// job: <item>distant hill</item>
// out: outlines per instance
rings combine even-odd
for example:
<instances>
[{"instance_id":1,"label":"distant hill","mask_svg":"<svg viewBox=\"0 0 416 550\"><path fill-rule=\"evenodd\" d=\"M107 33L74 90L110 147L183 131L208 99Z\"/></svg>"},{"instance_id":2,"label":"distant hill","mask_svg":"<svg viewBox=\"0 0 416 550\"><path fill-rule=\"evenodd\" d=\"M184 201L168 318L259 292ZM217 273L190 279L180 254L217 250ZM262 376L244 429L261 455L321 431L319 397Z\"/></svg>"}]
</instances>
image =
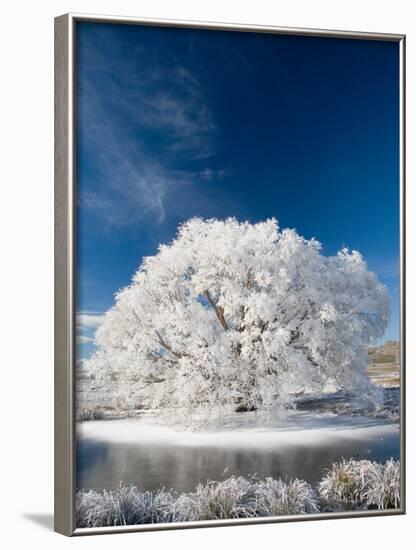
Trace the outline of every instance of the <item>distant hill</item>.
<instances>
[{"instance_id":1,"label":"distant hill","mask_svg":"<svg viewBox=\"0 0 416 550\"><path fill-rule=\"evenodd\" d=\"M370 363L368 367L368 373L373 382L378 385L386 387L400 386L400 344L396 341L386 341L383 346L369 348L369 355Z\"/></svg>"}]
</instances>

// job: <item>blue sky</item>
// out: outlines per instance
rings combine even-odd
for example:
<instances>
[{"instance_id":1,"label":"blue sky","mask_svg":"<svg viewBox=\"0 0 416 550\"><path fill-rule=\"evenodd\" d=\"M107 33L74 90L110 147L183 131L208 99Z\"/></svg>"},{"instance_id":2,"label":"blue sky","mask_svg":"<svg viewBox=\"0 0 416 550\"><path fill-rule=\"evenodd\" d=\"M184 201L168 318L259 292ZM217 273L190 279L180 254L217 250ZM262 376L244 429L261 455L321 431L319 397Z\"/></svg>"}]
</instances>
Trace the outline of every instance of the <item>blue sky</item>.
<instances>
[{"instance_id":1,"label":"blue sky","mask_svg":"<svg viewBox=\"0 0 416 550\"><path fill-rule=\"evenodd\" d=\"M77 242L78 270L77 278L78 356L87 356L93 348L92 337L103 312L113 304L114 293L128 283L144 256L154 254L159 243L171 241L179 223L193 216L224 218L230 216L254 222L275 216L282 227L293 227L306 238L316 237L322 244L324 254L331 255L344 245L360 251L391 293L392 317L385 339L399 339L399 48L395 43L373 41L137 26L82 22L77 27Z\"/></svg>"}]
</instances>

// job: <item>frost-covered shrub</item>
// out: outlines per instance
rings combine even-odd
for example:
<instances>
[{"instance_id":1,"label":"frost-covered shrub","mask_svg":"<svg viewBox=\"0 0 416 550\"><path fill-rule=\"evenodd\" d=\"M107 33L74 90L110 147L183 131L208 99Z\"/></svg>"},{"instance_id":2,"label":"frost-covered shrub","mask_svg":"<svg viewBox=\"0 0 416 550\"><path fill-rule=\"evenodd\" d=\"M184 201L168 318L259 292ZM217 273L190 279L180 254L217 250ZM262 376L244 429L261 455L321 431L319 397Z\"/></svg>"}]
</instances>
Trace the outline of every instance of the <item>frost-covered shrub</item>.
<instances>
[{"instance_id":1,"label":"frost-covered shrub","mask_svg":"<svg viewBox=\"0 0 416 550\"><path fill-rule=\"evenodd\" d=\"M361 499L366 503L367 507L375 507L379 509L398 508L400 505L400 461L388 460L385 465L379 464L373 462L368 466L368 470L366 474L367 479L363 488L361 495Z\"/></svg>"},{"instance_id":2,"label":"frost-covered shrub","mask_svg":"<svg viewBox=\"0 0 416 550\"><path fill-rule=\"evenodd\" d=\"M322 498L330 502L339 503L345 503L364 510L370 507L381 509L390 508L396 508L400 506L400 461L389 460L384 464L363 460L359 461L351 459L335 463L330 468L320 483L319 492Z\"/></svg>"},{"instance_id":3,"label":"frost-covered shrub","mask_svg":"<svg viewBox=\"0 0 416 550\"><path fill-rule=\"evenodd\" d=\"M77 527L98 527L110 525L125 525L129 523L129 518L132 514L133 510L130 504L133 494L137 489L121 485L116 491L104 491L101 493L94 491L81 491L77 493L76 508Z\"/></svg>"},{"instance_id":4,"label":"frost-covered shrub","mask_svg":"<svg viewBox=\"0 0 416 550\"><path fill-rule=\"evenodd\" d=\"M175 505L177 512L183 521L259 517L312 513L319 512L316 495L311 486L304 481L296 479L288 482L268 478L264 481L257 481L252 478L247 479L242 477L232 477L226 480L217 482L209 482L205 485L199 485L195 493L181 495Z\"/></svg>"},{"instance_id":5,"label":"frost-covered shrub","mask_svg":"<svg viewBox=\"0 0 416 550\"><path fill-rule=\"evenodd\" d=\"M310 484L305 481L296 479L289 482L285 482L280 479L268 478L264 481L259 482L256 489L257 499L257 516L273 516L299 514L315 513L319 511L316 494Z\"/></svg>"},{"instance_id":6,"label":"frost-covered shrub","mask_svg":"<svg viewBox=\"0 0 416 550\"><path fill-rule=\"evenodd\" d=\"M170 491L159 490L154 492L150 491L146 491L142 492L135 488L131 495L131 506L133 510L128 520L128 524L142 524L168 522L174 520L174 503L175 499Z\"/></svg>"},{"instance_id":7,"label":"frost-covered shrub","mask_svg":"<svg viewBox=\"0 0 416 550\"><path fill-rule=\"evenodd\" d=\"M183 521L190 521L255 517L257 513L257 497L256 492L257 484L249 480L242 477L232 477L226 480L217 482L210 481L205 485L199 484L195 493L184 494L180 496L175 505L175 510L179 518Z\"/></svg>"},{"instance_id":8,"label":"frost-covered shrub","mask_svg":"<svg viewBox=\"0 0 416 550\"><path fill-rule=\"evenodd\" d=\"M172 492L161 490L153 492L149 491L140 492L137 487L128 487L121 485L117 490L100 492L92 491L79 491L77 495L76 510L78 527L95 527L154 523L265 517L296 514L315 513L319 511L316 496L310 484L300 480L285 482L268 478L264 481L258 481L253 478L233 477L222 481L208 481L205 485L199 484L195 492L174 496Z\"/></svg>"},{"instance_id":9,"label":"frost-covered shrub","mask_svg":"<svg viewBox=\"0 0 416 550\"><path fill-rule=\"evenodd\" d=\"M282 516L287 515L315 514L320 511L317 494L309 483L297 479L289 481L270 478L259 480L253 477L247 478L233 476L221 481L208 481L205 485L199 484L195 492L176 495L171 491L140 491L137 487L120 485L116 490L99 492L82 490L77 492L76 505L76 518L78 527L95 527L158 523ZM319 485L319 495L327 504L322 511L340 511L352 508L366 509L371 508L384 509L400 507L400 461L389 460L384 464L363 460L351 460L334 463Z\"/></svg>"},{"instance_id":10,"label":"frost-covered shrub","mask_svg":"<svg viewBox=\"0 0 416 550\"><path fill-rule=\"evenodd\" d=\"M369 461L357 461L352 459L343 461L334 463L323 478L319 485L319 492L322 497L329 501L341 501L349 503L356 503L360 500L360 496L364 481L362 478L362 467Z\"/></svg>"},{"instance_id":11,"label":"frost-covered shrub","mask_svg":"<svg viewBox=\"0 0 416 550\"><path fill-rule=\"evenodd\" d=\"M83 421L102 420L105 416L103 410L97 407L85 407L78 411L77 416L77 421Z\"/></svg>"},{"instance_id":12,"label":"frost-covered shrub","mask_svg":"<svg viewBox=\"0 0 416 550\"><path fill-rule=\"evenodd\" d=\"M120 485L117 490L100 492L92 491L81 491L77 492L76 509L76 519L78 527L96 527L152 523L172 521L173 499L171 492L162 491L151 492L147 491L141 492L136 487Z\"/></svg>"},{"instance_id":13,"label":"frost-covered shrub","mask_svg":"<svg viewBox=\"0 0 416 550\"><path fill-rule=\"evenodd\" d=\"M113 407L118 411L123 411L127 416L131 415L134 411L133 402L133 396L128 392L124 390L119 390L116 394L113 399Z\"/></svg>"}]
</instances>

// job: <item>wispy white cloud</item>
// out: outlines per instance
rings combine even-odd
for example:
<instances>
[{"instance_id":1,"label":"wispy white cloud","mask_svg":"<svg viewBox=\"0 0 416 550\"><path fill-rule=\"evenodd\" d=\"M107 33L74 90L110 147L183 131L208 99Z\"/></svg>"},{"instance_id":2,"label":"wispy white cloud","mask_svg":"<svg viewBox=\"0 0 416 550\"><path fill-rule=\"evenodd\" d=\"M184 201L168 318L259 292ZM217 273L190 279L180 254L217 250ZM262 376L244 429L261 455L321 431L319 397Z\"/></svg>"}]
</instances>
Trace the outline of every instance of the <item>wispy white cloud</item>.
<instances>
[{"instance_id":1,"label":"wispy white cloud","mask_svg":"<svg viewBox=\"0 0 416 550\"><path fill-rule=\"evenodd\" d=\"M94 335L96 330L100 325L104 318L104 314L99 312L85 311L81 311L76 314L76 329L77 333L76 338L76 343L80 345L91 344L94 342Z\"/></svg>"},{"instance_id":2,"label":"wispy white cloud","mask_svg":"<svg viewBox=\"0 0 416 550\"><path fill-rule=\"evenodd\" d=\"M213 154L214 148L213 138L216 130L210 110L207 105L202 91L195 85L193 80L187 79L183 87L178 85L176 91L166 91L153 95L145 95L138 101L140 122L154 129L156 128L164 132L168 142L167 146L169 150L180 152L192 159L200 159L209 157Z\"/></svg>"},{"instance_id":3,"label":"wispy white cloud","mask_svg":"<svg viewBox=\"0 0 416 550\"><path fill-rule=\"evenodd\" d=\"M85 344L94 342L94 338L92 337L87 336L83 335L77 335L76 340L77 343L81 344Z\"/></svg>"},{"instance_id":4,"label":"wispy white cloud","mask_svg":"<svg viewBox=\"0 0 416 550\"><path fill-rule=\"evenodd\" d=\"M93 329L98 328L102 322L104 318L104 314L98 313L85 313L84 312L76 314L76 326L78 330Z\"/></svg>"},{"instance_id":5,"label":"wispy white cloud","mask_svg":"<svg viewBox=\"0 0 416 550\"><path fill-rule=\"evenodd\" d=\"M199 184L224 177L226 171L220 168L216 170L203 166L200 170L177 170L177 161L202 163L215 152L216 127L206 92L196 76L173 59L156 59L151 64L143 57L150 54L141 48L136 51L137 57L121 55L120 44L108 34L108 43L91 45L95 62L88 72L83 73L79 95L79 122L84 132L83 139L97 167L96 188L83 189L80 185L79 204L98 215L109 226L131 225L151 216L153 222L163 222L172 209L181 208L179 201L170 200L177 194L188 196ZM112 58L122 60L115 65L108 60L107 49L113 52ZM138 72L141 58L144 62ZM104 85L106 93L101 93Z\"/></svg>"}]
</instances>

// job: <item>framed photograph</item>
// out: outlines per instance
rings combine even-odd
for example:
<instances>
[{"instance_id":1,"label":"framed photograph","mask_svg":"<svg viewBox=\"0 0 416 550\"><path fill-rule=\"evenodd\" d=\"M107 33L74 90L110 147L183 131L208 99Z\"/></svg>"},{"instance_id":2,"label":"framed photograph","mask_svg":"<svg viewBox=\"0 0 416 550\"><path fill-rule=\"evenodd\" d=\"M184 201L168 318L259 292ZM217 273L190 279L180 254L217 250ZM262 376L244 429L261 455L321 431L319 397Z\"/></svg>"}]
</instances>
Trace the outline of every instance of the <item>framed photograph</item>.
<instances>
[{"instance_id":1,"label":"framed photograph","mask_svg":"<svg viewBox=\"0 0 416 550\"><path fill-rule=\"evenodd\" d=\"M70 535L400 514L405 512L404 231L404 51L405 35L268 27L66 14L55 19L55 304L55 530Z\"/></svg>"}]
</instances>

